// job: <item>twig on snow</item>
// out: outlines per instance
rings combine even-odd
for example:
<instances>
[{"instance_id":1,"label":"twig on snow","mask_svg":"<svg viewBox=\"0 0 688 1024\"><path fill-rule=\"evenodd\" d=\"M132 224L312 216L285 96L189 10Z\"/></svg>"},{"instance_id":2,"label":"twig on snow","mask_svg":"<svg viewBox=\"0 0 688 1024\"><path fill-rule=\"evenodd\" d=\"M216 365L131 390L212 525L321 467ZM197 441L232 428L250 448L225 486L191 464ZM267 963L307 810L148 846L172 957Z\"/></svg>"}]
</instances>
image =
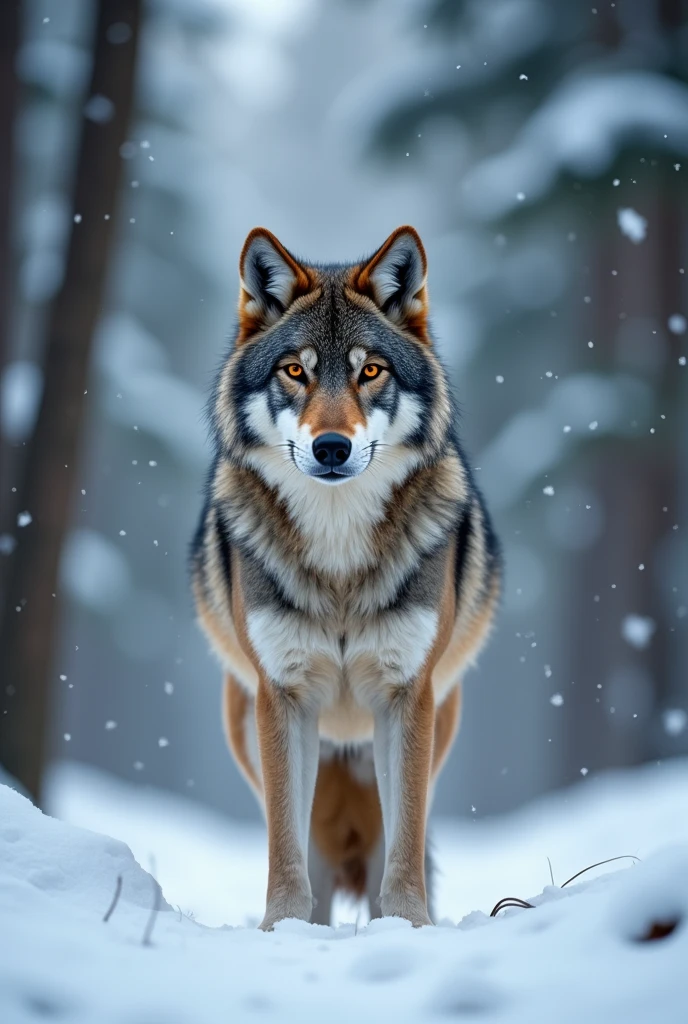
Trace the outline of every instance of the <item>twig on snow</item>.
<instances>
[{"instance_id":1,"label":"twig on snow","mask_svg":"<svg viewBox=\"0 0 688 1024\"><path fill-rule=\"evenodd\" d=\"M639 862L640 858L634 855L621 855L603 860L587 867L578 872L562 884L561 888L563 888L586 872L596 867L609 863L623 859L632 859Z\"/></svg>"},{"instance_id":2,"label":"twig on snow","mask_svg":"<svg viewBox=\"0 0 688 1024\"><path fill-rule=\"evenodd\" d=\"M490 913L490 917L496 917L500 911L509 907L516 907L534 909L534 905L524 900L514 897L506 897L499 901ZM600 866L623 859L632 859L636 861L641 859L634 855L619 855L595 863L585 868L578 872L561 885L562 889L588 871ZM550 875L554 886L554 883L552 868L550 858L547 857L550 868ZM650 937L655 938L654 934Z\"/></svg>"},{"instance_id":3,"label":"twig on snow","mask_svg":"<svg viewBox=\"0 0 688 1024\"><path fill-rule=\"evenodd\" d=\"M154 900L144 932L142 939L142 946L152 946L151 938L162 900L162 890L154 875L155 869L155 863L154 858L151 858L151 871L150 875L154 888Z\"/></svg>"},{"instance_id":4,"label":"twig on snow","mask_svg":"<svg viewBox=\"0 0 688 1024\"><path fill-rule=\"evenodd\" d=\"M489 917L495 917L500 911L509 907L517 907L534 909L534 905L518 898L514 897L505 897L498 902L493 909Z\"/></svg>"},{"instance_id":5,"label":"twig on snow","mask_svg":"<svg viewBox=\"0 0 688 1024\"><path fill-rule=\"evenodd\" d=\"M122 876L118 874L117 878L115 891L111 902L103 918L103 923L107 923L112 915L118 903L122 889Z\"/></svg>"}]
</instances>

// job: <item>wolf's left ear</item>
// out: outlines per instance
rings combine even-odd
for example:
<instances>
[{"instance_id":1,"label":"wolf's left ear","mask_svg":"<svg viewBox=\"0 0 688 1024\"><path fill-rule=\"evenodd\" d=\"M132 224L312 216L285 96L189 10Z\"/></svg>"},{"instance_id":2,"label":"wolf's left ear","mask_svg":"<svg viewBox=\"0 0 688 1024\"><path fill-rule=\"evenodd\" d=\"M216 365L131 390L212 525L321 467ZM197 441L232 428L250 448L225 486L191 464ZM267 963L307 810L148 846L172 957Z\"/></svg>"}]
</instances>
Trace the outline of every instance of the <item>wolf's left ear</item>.
<instances>
[{"instance_id":1,"label":"wolf's left ear","mask_svg":"<svg viewBox=\"0 0 688 1024\"><path fill-rule=\"evenodd\" d=\"M252 230L245 241L240 258L239 335L236 342L240 344L259 331L275 323L282 315L298 295L306 293L312 286L307 272L284 247L274 235L266 229L260 227Z\"/></svg>"},{"instance_id":2,"label":"wolf's left ear","mask_svg":"<svg viewBox=\"0 0 688 1024\"><path fill-rule=\"evenodd\" d=\"M369 296L389 319L410 331L426 344L430 344L427 322L428 305L426 284L427 260L424 248L416 230L410 226L403 226L394 231L368 262L358 270L354 283L356 290Z\"/></svg>"}]
</instances>

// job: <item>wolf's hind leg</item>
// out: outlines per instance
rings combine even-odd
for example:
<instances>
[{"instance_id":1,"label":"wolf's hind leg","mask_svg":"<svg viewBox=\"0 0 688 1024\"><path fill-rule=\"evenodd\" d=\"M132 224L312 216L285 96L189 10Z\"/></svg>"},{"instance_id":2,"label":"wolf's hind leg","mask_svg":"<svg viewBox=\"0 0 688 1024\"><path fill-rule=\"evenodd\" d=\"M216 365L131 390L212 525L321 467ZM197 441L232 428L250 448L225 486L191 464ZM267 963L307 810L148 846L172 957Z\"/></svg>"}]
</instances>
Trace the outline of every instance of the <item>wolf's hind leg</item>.
<instances>
[{"instance_id":1,"label":"wolf's hind leg","mask_svg":"<svg viewBox=\"0 0 688 1024\"><path fill-rule=\"evenodd\" d=\"M225 676L225 683L223 695L223 724L228 745L243 775L262 804L263 792L256 726L255 701L232 675L228 673Z\"/></svg>"},{"instance_id":2,"label":"wolf's hind leg","mask_svg":"<svg viewBox=\"0 0 688 1024\"><path fill-rule=\"evenodd\" d=\"M369 897L373 887L372 901L379 901L383 863L383 853L375 854L382 842L382 820L375 776L371 745L355 750L337 750L325 742L321 747L321 757L311 819L311 849L315 848L322 862L330 867L333 887L356 900ZM324 911L316 908L312 921L324 920ZM311 870L311 881L315 887L314 872ZM372 865L374 878L369 880ZM379 903L374 908L379 916Z\"/></svg>"},{"instance_id":3,"label":"wolf's hind leg","mask_svg":"<svg viewBox=\"0 0 688 1024\"><path fill-rule=\"evenodd\" d=\"M384 837L381 836L367 863L366 893L369 909L370 920L382 917L381 902L381 890L384 871L385 854Z\"/></svg>"},{"instance_id":4,"label":"wolf's hind leg","mask_svg":"<svg viewBox=\"0 0 688 1024\"><path fill-rule=\"evenodd\" d=\"M335 871L331 864L323 857L316 844L311 840L309 847L309 875L313 898L313 910L311 916L311 923L329 925L331 921L332 904L335 888Z\"/></svg>"}]
</instances>

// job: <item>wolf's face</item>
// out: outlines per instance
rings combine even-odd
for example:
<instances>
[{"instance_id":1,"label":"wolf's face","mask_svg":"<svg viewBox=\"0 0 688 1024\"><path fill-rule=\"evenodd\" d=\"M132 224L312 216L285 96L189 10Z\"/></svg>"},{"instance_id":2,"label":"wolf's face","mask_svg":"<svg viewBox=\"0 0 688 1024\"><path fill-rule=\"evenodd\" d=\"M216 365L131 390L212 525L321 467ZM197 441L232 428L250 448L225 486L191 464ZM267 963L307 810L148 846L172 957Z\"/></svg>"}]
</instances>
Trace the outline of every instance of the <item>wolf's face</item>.
<instances>
[{"instance_id":1,"label":"wolf's face","mask_svg":"<svg viewBox=\"0 0 688 1024\"><path fill-rule=\"evenodd\" d=\"M365 491L378 493L403 480L417 466L438 453L445 440L450 414L446 383L441 366L434 354L427 329L426 258L419 238L412 228L399 228L366 264L320 267L299 263L263 228L250 233L240 259L241 287L238 336L234 350L221 372L213 416L224 449L230 457L257 470L269 485L289 494L305 476L312 487L342 487L365 477Z\"/></svg>"}]
</instances>

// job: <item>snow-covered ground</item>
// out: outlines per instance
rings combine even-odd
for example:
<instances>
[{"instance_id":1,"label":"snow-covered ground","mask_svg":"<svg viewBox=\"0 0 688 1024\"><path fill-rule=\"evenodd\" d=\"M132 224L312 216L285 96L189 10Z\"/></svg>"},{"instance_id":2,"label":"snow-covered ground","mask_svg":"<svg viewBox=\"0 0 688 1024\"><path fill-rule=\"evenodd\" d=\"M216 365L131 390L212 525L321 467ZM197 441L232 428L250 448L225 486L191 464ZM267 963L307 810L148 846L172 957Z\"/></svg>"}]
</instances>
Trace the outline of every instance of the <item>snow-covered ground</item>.
<instances>
[{"instance_id":1,"label":"snow-covered ground","mask_svg":"<svg viewBox=\"0 0 688 1024\"><path fill-rule=\"evenodd\" d=\"M124 785L69 764L52 772L48 805L62 820L45 816L12 790L0 786L0 1023L12 1024L49 1019L77 1024L239 1024L243 1021L318 1022L467 1020L480 1017L509 1024L671 1024L688 1021L684 976L688 955L688 762L675 763L594 779L496 822L434 823L433 831L438 869L437 916L442 926L414 931L404 921L388 919L366 925L353 908L342 906L336 929L285 921L267 936L253 928L262 911L266 864L262 830L232 823L177 798ZM549 884L549 855L557 884L594 861L621 854L635 854L643 860L634 866L606 865L564 889ZM535 909L511 909L492 921L488 915L495 901L513 895L537 904ZM670 934L655 941L642 941L655 926L677 925ZM102 920L115 895L118 875L122 878L121 896L108 922ZM165 896L158 899L156 883L140 865L153 866ZM142 941L152 923L150 943Z\"/></svg>"}]
</instances>

